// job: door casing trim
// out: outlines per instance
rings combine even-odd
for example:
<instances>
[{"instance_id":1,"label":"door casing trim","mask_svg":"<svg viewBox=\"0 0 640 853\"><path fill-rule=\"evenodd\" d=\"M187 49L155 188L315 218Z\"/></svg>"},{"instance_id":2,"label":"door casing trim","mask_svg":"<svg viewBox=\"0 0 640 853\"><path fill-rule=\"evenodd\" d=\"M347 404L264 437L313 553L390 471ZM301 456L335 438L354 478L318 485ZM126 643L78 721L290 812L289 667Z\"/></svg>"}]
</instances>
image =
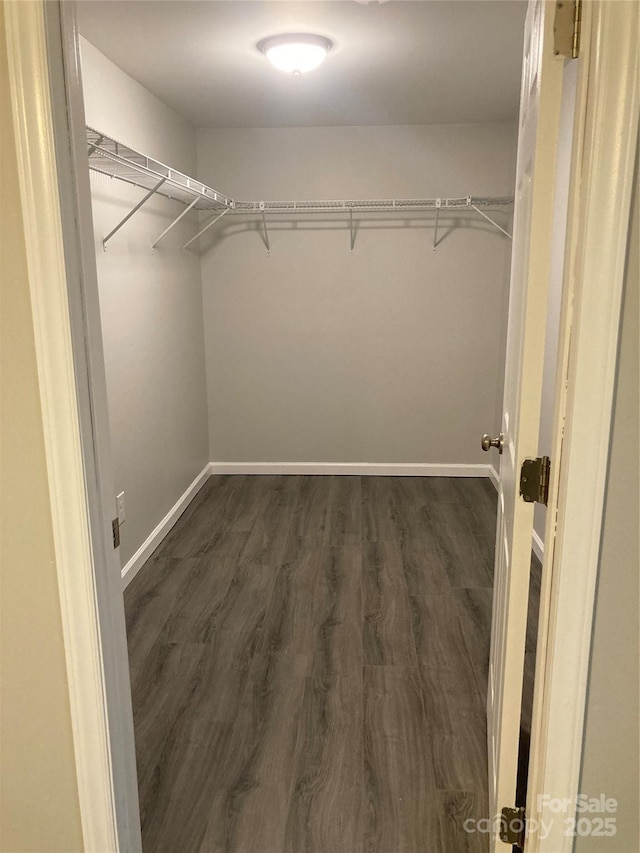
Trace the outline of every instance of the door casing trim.
<instances>
[{"instance_id":1,"label":"door casing trim","mask_svg":"<svg viewBox=\"0 0 640 853\"><path fill-rule=\"evenodd\" d=\"M106 686L95 582L93 546L89 522L70 321L52 117L43 4L38 2L4 4L11 98L18 163L18 171L39 384L57 574L65 652L79 800L84 845L86 850L119 850L110 745L105 698Z\"/></svg>"},{"instance_id":2,"label":"door casing trim","mask_svg":"<svg viewBox=\"0 0 640 853\"><path fill-rule=\"evenodd\" d=\"M582 36L569 205L567 242L556 388L552 458L560 461L552 469L546 524L527 803L527 819L553 827L546 837L532 833L525 848L528 853L571 853L574 842L561 816L541 807L542 796L567 798L574 804L579 792L595 592L599 560L620 325L620 316L640 108L638 30L640 16L637 4L594 0L583 4Z\"/></svg>"}]
</instances>

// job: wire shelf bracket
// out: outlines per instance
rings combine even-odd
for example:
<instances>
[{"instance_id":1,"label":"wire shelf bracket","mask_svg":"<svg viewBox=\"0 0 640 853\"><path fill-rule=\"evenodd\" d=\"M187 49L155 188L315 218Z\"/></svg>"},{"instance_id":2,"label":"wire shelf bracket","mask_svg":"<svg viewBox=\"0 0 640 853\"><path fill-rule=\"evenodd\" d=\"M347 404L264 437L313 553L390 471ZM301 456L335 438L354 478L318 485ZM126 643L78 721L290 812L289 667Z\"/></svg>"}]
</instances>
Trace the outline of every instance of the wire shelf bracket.
<instances>
[{"instance_id":1,"label":"wire shelf bracket","mask_svg":"<svg viewBox=\"0 0 640 853\"><path fill-rule=\"evenodd\" d=\"M263 231L263 238L267 251L267 255L270 255L271 250L265 210L265 202L259 202L261 214Z\"/></svg>"},{"instance_id":2,"label":"wire shelf bracket","mask_svg":"<svg viewBox=\"0 0 640 853\"><path fill-rule=\"evenodd\" d=\"M178 223L186 215L196 206L198 199L196 198L187 206L159 236L152 245L151 250L155 249L160 242Z\"/></svg>"},{"instance_id":3,"label":"wire shelf bracket","mask_svg":"<svg viewBox=\"0 0 640 853\"><path fill-rule=\"evenodd\" d=\"M355 240L356 233L354 229L353 208L351 208L349 213L350 215L350 252L352 256L354 252Z\"/></svg>"},{"instance_id":4,"label":"wire shelf bracket","mask_svg":"<svg viewBox=\"0 0 640 853\"><path fill-rule=\"evenodd\" d=\"M183 249L186 249L192 244L203 234L229 212L231 208L225 208L222 212L213 217L197 234L184 244Z\"/></svg>"},{"instance_id":5,"label":"wire shelf bracket","mask_svg":"<svg viewBox=\"0 0 640 853\"><path fill-rule=\"evenodd\" d=\"M108 242L120 229L151 197L157 193L165 182L166 178L162 178L132 209L105 237L103 240L103 250L105 250Z\"/></svg>"},{"instance_id":6,"label":"wire shelf bracket","mask_svg":"<svg viewBox=\"0 0 640 853\"><path fill-rule=\"evenodd\" d=\"M434 231L433 246L432 252L436 254L438 242L438 232L439 218L440 212L442 205L442 199L437 197L436 202L436 215Z\"/></svg>"},{"instance_id":7,"label":"wire shelf bracket","mask_svg":"<svg viewBox=\"0 0 640 853\"><path fill-rule=\"evenodd\" d=\"M484 218L488 221L496 228L510 239L513 239L512 235L498 224L495 220L481 210L479 208L476 204L470 204L471 208L481 215Z\"/></svg>"}]
</instances>

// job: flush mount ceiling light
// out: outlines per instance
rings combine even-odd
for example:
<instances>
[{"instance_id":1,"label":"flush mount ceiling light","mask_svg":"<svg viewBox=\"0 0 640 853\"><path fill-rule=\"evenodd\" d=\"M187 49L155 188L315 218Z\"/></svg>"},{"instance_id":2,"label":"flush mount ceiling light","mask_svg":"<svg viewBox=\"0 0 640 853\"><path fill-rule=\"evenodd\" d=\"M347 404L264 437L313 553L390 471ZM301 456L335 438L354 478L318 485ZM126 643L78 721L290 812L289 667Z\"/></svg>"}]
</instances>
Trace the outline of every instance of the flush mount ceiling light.
<instances>
[{"instance_id":1,"label":"flush mount ceiling light","mask_svg":"<svg viewBox=\"0 0 640 853\"><path fill-rule=\"evenodd\" d=\"M266 55L271 64L279 70L297 76L315 69L323 62L332 46L331 40L322 36L309 34L282 34L269 37L262 40L257 45L258 49Z\"/></svg>"}]
</instances>

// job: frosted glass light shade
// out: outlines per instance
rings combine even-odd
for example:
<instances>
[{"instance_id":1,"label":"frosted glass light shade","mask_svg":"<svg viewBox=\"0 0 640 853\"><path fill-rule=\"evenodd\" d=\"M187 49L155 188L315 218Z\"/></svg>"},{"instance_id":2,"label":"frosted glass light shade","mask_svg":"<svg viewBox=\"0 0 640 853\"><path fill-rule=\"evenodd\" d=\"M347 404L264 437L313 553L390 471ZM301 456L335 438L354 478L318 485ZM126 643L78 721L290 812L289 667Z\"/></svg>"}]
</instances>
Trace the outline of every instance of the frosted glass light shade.
<instances>
[{"instance_id":1,"label":"frosted glass light shade","mask_svg":"<svg viewBox=\"0 0 640 853\"><path fill-rule=\"evenodd\" d=\"M295 75L303 74L315 69L323 62L333 43L325 37L308 34L285 34L267 38L258 43L258 49L264 53L272 65L281 71Z\"/></svg>"}]
</instances>

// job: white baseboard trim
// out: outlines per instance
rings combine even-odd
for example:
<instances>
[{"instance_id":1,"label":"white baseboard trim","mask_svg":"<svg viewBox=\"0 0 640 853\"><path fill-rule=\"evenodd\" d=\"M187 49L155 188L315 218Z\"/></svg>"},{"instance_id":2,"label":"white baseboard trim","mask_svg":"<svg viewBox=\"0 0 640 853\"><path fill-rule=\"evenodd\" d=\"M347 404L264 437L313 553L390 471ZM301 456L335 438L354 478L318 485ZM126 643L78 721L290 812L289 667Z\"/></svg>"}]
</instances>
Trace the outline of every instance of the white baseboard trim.
<instances>
[{"instance_id":1,"label":"white baseboard trim","mask_svg":"<svg viewBox=\"0 0 640 853\"><path fill-rule=\"evenodd\" d=\"M123 590L128 586L146 561L168 533L212 472L212 466L209 462L189 486L174 505L138 549L122 569Z\"/></svg>"},{"instance_id":2,"label":"white baseboard trim","mask_svg":"<svg viewBox=\"0 0 640 853\"><path fill-rule=\"evenodd\" d=\"M532 549L534 553L541 563L543 562L544 552L544 543L542 539L537 532L533 529L532 536Z\"/></svg>"},{"instance_id":3,"label":"white baseboard trim","mask_svg":"<svg viewBox=\"0 0 640 853\"><path fill-rule=\"evenodd\" d=\"M461 464L402 463L310 463L276 462L272 463L254 462L211 462L211 474L226 475L238 474L253 475L342 475L365 476L416 476L449 477L493 477L495 472L490 465L484 464L467 465Z\"/></svg>"},{"instance_id":4,"label":"white baseboard trim","mask_svg":"<svg viewBox=\"0 0 640 853\"><path fill-rule=\"evenodd\" d=\"M499 491L500 479L498 472L493 465L489 465L489 476L496 490Z\"/></svg>"}]
</instances>

